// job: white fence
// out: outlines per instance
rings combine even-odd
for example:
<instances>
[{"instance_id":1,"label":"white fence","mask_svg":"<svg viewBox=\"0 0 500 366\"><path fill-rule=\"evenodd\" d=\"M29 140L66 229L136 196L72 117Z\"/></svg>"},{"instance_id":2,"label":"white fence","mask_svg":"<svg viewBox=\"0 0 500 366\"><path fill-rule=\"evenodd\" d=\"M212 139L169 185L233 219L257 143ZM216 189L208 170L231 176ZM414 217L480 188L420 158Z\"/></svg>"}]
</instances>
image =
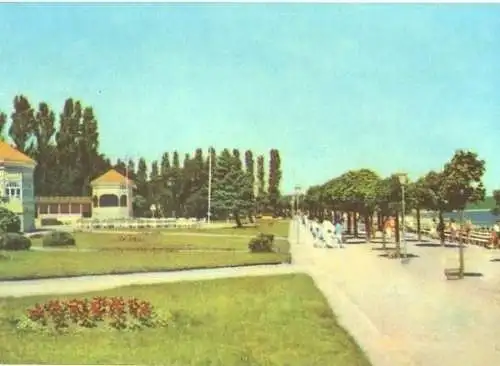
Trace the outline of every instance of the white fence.
<instances>
[{"instance_id":1,"label":"white fence","mask_svg":"<svg viewBox=\"0 0 500 366\"><path fill-rule=\"evenodd\" d=\"M199 220L195 218L138 218L136 219L107 219L103 220L93 219L81 219L76 222L75 229L80 230L107 229L130 229L153 228L190 228L201 227L205 222L205 220Z\"/></svg>"}]
</instances>

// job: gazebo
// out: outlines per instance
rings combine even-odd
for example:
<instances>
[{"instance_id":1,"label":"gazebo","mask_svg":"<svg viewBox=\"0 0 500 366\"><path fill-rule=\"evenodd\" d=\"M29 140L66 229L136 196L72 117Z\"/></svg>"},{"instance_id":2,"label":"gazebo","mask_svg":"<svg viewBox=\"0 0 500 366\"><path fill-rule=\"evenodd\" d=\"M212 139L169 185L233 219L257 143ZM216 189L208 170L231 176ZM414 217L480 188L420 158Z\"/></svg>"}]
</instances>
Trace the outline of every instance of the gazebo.
<instances>
[{"instance_id":1,"label":"gazebo","mask_svg":"<svg viewBox=\"0 0 500 366\"><path fill-rule=\"evenodd\" d=\"M133 193L135 186L134 182L118 172L114 169L112 169L91 182L92 190L92 217L99 219L120 219L131 218L133 215L132 203Z\"/></svg>"}]
</instances>

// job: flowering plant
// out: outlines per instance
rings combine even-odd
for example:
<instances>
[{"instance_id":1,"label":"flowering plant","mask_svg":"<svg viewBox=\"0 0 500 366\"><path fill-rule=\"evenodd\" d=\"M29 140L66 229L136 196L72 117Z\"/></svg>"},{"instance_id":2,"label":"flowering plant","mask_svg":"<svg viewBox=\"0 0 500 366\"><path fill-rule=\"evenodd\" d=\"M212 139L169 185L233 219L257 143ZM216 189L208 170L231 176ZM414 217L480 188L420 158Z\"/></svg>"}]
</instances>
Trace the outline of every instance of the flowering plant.
<instances>
[{"instance_id":1,"label":"flowering plant","mask_svg":"<svg viewBox=\"0 0 500 366\"><path fill-rule=\"evenodd\" d=\"M27 310L26 315L28 320L38 327L51 327L58 331L71 327L95 328L101 324L107 325L115 329L132 329L148 327L164 326L167 323L158 316L149 302L135 298L125 299L122 297L95 297L91 299L84 298L82 299L73 299L65 301L57 300L51 300L44 304L35 304L35 306Z\"/></svg>"}]
</instances>

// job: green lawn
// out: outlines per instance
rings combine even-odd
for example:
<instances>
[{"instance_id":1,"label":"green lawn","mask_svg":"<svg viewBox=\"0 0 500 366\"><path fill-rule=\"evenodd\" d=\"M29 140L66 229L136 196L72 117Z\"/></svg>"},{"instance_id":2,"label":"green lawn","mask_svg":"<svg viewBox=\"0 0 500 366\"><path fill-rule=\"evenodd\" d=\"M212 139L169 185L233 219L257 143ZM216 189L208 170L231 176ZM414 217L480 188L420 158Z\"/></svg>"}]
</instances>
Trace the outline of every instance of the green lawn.
<instances>
[{"instance_id":1,"label":"green lawn","mask_svg":"<svg viewBox=\"0 0 500 366\"><path fill-rule=\"evenodd\" d=\"M150 301L161 312L169 311L178 315L175 326L137 331L86 330L82 332L57 336L17 330L12 320L17 319L25 309L54 297L36 297L0 299L0 363L77 364L135 364L192 365L239 365L314 366L335 365L364 366L370 364L355 342L338 324L327 303L308 276L298 274L281 276L244 278L180 283L160 285L125 287L107 291L76 295L69 297L112 296L136 297Z\"/></svg>"},{"instance_id":2,"label":"green lawn","mask_svg":"<svg viewBox=\"0 0 500 366\"><path fill-rule=\"evenodd\" d=\"M35 278L98 274L143 272L181 269L259 264L276 264L289 261L289 253L253 253L228 251L222 252L171 252L163 250L148 249L143 251L125 251L119 250L96 252L36 252L32 251L22 252L7 252L8 259L0 259L0 280L9 279Z\"/></svg>"},{"instance_id":3,"label":"green lawn","mask_svg":"<svg viewBox=\"0 0 500 366\"><path fill-rule=\"evenodd\" d=\"M53 277L73 275L141 272L209 267L218 267L257 264L273 264L290 262L289 244L287 240L281 239L275 239L276 253L248 253L248 247L249 237L239 237L237 232L226 231L226 236L219 236L183 233L165 232L143 236L143 241L123 241L119 239L119 234L95 233L75 233L76 245L78 249L92 249L94 252L40 252L36 251L20 252L6 252L7 259L0 259L0 279L11 279ZM33 246L42 246L42 239L32 239ZM191 252L179 252L178 249L187 250L195 250Z\"/></svg>"}]
</instances>

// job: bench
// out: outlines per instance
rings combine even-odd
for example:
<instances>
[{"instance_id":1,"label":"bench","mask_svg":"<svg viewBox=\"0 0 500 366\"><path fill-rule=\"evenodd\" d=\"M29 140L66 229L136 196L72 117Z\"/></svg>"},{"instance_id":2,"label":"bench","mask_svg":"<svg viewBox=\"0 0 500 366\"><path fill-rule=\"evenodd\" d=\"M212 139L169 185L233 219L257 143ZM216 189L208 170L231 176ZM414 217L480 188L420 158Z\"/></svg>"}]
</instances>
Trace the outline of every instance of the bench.
<instances>
[{"instance_id":1,"label":"bench","mask_svg":"<svg viewBox=\"0 0 500 366\"><path fill-rule=\"evenodd\" d=\"M462 273L461 272L459 268L447 268L443 270L447 280L460 279L464 276L460 274Z\"/></svg>"}]
</instances>

